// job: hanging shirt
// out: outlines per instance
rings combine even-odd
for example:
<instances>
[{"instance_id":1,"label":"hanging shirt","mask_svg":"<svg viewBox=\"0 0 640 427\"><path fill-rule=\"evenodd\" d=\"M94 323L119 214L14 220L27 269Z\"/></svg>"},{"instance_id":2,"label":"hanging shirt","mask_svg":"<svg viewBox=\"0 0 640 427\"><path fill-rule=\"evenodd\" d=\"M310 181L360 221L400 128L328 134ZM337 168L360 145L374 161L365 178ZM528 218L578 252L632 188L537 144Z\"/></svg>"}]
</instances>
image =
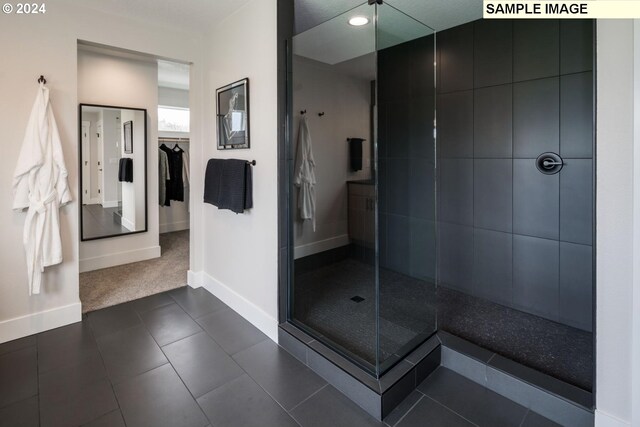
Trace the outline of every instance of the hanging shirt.
<instances>
[{"instance_id":1,"label":"hanging shirt","mask_svg":"<svg viewBox=\"0 0 640 427\"><path fill-rule=\"evenodd\" d=\"M307 117L303 116L299 128L294 183L299 188L298 195L298 206L300 218L304 221L311 219L314 233L316 229L316 218L315 214L316 210L315 189L316 180L315 173L315 164L312 147L312 143L308 125Z\"/></svg>"},{"instance_id":2,"label":"hanging shirt","mask_svg":"<svg viewBox=\"0 0 640 427\"><path fill-rule=\"evenodd\" d=\"M23 143L13 177L13 209L20 210L28 208L24 225L23 242L26 254L29 290L29 295L40 293L42 276L45 267L61 263L63 258L60 234L59 208L72 200L68 185L68 173L64 161L60 138L49 98L49 90L41 82L27 126Z\"/></svg>"},{"instance_id":3,"label":"hanging shirt","mask_svg":"<svg viewBox=\"0 0 640 427\"><path fill-rule=\"evenodd\" d=\"M170 172L168 158L166 152L159 148L159 205L164 206L166 201L166 197L167 181L170 180Z\"/></svg>"}]
</instances>

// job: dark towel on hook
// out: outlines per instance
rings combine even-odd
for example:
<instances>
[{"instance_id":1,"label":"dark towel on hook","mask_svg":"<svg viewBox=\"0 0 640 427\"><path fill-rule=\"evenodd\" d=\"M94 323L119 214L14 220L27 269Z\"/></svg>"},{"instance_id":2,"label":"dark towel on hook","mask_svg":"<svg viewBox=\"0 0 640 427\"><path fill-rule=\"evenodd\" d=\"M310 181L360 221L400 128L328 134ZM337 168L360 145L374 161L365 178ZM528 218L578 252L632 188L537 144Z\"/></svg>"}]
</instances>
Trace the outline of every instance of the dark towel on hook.
<instances>
[{"instance_id":1,"label":"dark towel on hook","mask_svg":"<svg viewBox=\"0 0 640 427\"><path fill-rule=\"evenodd\" d=\"M363 164L363 143L364 139L360 138L350 138L349 143L350 163L352 171L357 171L362 170Z\"/></svg>"},{"instance_id":2,"label":"dark towel on hook","mask_svg":"<svg viewBox=\"0 0 640 427\"><path fill-rule=\"evenodd\" d=\"M249 209L253 207L252 194L252 168L245 160L233 159L210 159L207 164L205 176L204 193L204 202L217 206L220 209L229 209L236 213L243 213L244 209Z\"/></svg>"},{"instance_id":3,"label":"dark towel on hook","mask_svg":"<svg viewBox=\"0 0 640 427\"><path fill-rule=\"evenodd\" d=\"M133 182L133 162L131 158L121 158L119 161L119 166L118 177L120 182Z\"/></svg>"}]
</instances>

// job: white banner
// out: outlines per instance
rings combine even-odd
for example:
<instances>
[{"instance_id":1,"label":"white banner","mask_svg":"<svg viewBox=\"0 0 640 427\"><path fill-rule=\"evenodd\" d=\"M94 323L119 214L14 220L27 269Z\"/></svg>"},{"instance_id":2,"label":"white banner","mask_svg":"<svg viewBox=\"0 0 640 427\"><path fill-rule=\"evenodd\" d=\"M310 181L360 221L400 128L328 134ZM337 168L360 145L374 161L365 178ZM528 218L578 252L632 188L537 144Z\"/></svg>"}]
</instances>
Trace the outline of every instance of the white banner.
<instances>
[{"instance_id":1,"label":"white banner","mask_svg":"<svg viewBox=\"0 0 640 427\"><path fill-rule=\"evenodd\" d=\"M640 18L640 0L598 0L576 1L546 1L524 0L517 1L493 0L483 0L483 18L488 19L573 19L633 19Z\"/></svg>"}]
</instances>

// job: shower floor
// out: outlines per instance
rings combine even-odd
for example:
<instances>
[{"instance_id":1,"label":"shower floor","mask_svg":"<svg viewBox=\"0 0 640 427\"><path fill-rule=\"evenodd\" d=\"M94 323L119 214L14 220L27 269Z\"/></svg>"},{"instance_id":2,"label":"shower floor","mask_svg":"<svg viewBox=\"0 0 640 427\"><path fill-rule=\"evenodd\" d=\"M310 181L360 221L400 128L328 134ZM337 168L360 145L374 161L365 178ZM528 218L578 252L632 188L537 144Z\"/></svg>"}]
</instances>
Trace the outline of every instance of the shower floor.
<instances>
[{"instance_id":1,"label":"shower floor","mask_svg":"<svg viewBox=\"0 0 640 427\"><path fill-rule=\"evenodd\" d=\"M588 391L593 389L593 338L591 333L510 308L385 269L380 270L380 358L384 360L398 353L419 334L430 334L436 330L436 309L439 315L437 328L458 336L513 360ZM376 363L376 340L374 266L348 258L296 275L293 318L312 329L317 336L324 337L371 365ZM359 303L353 297L364 298Z\"/></svg>"}]
</instances>

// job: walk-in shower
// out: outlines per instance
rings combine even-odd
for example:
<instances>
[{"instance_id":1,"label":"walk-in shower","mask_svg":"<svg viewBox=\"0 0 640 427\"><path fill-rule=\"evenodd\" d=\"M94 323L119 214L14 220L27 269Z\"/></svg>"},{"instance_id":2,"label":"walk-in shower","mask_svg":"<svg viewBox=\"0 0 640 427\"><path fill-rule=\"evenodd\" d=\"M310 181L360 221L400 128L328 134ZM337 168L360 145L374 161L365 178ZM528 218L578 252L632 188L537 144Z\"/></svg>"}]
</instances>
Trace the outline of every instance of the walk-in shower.
<instances>
[{"instance_id":1,"label":"walk-in shower","mask_svg":"<svg viewBox=\"0 0 640 427\"><path fill-rule=\"evenodd\" d=\"M593 388L593 146L593 22L589 20L486 20L429 9L423 2L385 1L382 5L365 3L294 35L289 76L289 117L294 131L288 141L289 243L290 247L287 321L378 378L434 333L444 331L588 392ZM299 210L297 175L298 130L303 119L308 123L315 168L315 220L302 220ZM363 25L355 26L348 22L356 16Z\"/></svg>"}]
</instances>

